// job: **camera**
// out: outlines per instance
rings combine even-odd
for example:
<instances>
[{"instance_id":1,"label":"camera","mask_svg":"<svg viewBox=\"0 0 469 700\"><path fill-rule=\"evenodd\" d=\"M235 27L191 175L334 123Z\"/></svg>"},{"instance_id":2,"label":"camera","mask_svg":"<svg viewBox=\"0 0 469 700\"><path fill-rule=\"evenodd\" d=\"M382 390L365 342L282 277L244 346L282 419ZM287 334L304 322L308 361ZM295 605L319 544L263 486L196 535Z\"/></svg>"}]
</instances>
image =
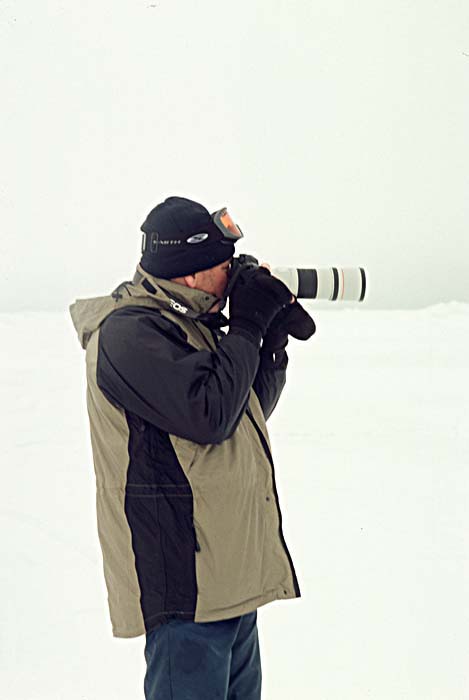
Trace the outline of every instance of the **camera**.
<instances>
[{"instance_id":1,"label":"camera","mask_svg":"<svg viewBox=\"0 0 469 700\"><path fill-rule=\"evenodd\" d=\"M271 274L279 279L285 284L295 297L302 299L311 299L335 301L350 301L361 302L365 299L366 287L366 273L362 267L354 267L342 268L338 267L326 268L305 268L277 267L271 269ZM247 267L257 267L259 263L254 256L243 254L233 259L230 280L225 296L227 297L233 287L237 277L241 270Z\"/></svg>"}]
</instances>

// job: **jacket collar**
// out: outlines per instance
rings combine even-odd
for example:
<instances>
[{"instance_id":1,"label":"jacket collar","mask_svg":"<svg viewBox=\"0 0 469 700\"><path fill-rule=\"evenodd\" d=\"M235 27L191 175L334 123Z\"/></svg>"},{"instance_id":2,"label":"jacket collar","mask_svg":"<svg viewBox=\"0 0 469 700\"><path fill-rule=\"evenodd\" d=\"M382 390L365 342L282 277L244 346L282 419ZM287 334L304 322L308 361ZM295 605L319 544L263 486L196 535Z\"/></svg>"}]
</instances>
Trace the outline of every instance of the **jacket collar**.
<instances>
[{"instance_id":1,"label":"jacket collar","mask_svg":"<svg viewBox=\"0 0 469 700\"><path fill-rule=\"evenodd\" d=\"M154 277L145 272L139 265L133 281L122 282L110 295L86 299L79 299L70 306L70 313L82 347L86 348L91 336L109 314L119 308L130 305L142 305L164 310L180 316L200 321L209 327L215 329L227 324L228 320L220 313L207 313L217 300L216 297L200 290L192 289L167 280Z\"/></svg>"},{"instance_id":2,"label":"jacket collar","mask_svg":"<svg viewBox=\"0 0 469 700\"><path fill-rule=\"evenodd\" d=\"M207 313L219 299L213 295L198 289L193 289L177 283L164 279L155 277L146 271L138 263L136 272L132 281L132 285L150 297L157 298L161 305L169 310L194 318ZM113 293L113 296L120 291L119 286Z\"/></svg>"}]
</instances>

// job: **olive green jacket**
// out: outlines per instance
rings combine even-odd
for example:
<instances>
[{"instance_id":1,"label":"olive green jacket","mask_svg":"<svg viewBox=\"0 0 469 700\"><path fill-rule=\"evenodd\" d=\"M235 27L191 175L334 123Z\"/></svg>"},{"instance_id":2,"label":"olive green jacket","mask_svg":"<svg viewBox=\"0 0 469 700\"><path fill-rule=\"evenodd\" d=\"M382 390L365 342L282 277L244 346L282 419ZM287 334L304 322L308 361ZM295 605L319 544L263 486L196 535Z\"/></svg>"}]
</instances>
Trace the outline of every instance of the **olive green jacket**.
<instances>
[{"instance_id":1,"label":"olive green jacket","mask_svg":"<svg viewBox=\"0 0 469 700\"><path fill-rule=\"evenodd\" d=\"M247 338L232 331L223 336L201 320L216 300L211 295L150 276L139 265L135 283L124 283L110 296L79 300L69 308L81 343L86 350L87 402L97 488L97 521L114 636L125 637L139 636L174 617L201 623L240 616L274 600L301 596L293 565L282 533L280 509L265 418L274 408L285 382L285 366L279 367Z\"/></svg>"}]
</instances>

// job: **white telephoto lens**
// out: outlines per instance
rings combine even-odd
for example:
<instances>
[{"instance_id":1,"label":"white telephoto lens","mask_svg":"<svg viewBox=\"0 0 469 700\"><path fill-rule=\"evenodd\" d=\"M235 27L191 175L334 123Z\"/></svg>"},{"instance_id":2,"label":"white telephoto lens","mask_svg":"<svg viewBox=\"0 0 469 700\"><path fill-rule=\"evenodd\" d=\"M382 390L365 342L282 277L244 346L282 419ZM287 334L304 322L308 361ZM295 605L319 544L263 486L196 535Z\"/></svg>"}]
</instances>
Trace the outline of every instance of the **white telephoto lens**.
<instances>
[{"instance_id":1,"label":"white telephoto lens","mask_svg":"<svg viewBox=\"0 0 469 700\"><path fill-rule=\"evenodd\" d=\"M272 269L272 275L280 279L297 298L313 299L335 301L350 301L361 302L365 299L366 287L366 274L364 268L358 267L339 268L341 267L304 269L285 267L277 267Z\"/></svg>"}]
</instances>

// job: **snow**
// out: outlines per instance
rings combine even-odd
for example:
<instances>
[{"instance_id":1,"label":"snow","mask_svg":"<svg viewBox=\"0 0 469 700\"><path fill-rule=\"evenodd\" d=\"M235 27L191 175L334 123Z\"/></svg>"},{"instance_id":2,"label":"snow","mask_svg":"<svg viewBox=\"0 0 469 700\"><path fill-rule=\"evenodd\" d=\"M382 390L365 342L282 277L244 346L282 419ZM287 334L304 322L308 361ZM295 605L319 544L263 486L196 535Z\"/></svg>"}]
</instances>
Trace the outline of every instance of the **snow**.
<instances>
[{"instance_id":1,"label":"snow","mask_svg":"<svg viewBox=\"0 0 469 700\"><path fill-rule=\"evenodd\" d=\"M468 441L469 305L453 302L416 310L370 311L355 307L311 308L318 330L309 343L290 342L289 382L270 425L285 535L303 593L299 600L277 602L259 609L258 622L263 669L263 700L310 700L465 700L469 693L469 446ZM4 409L1 424L3 484L0 514L2 531L0 589L3 603L0 615L0 683L2 699L11 700L120 700L143 698L144 638L117 641L111 635L94 511L94 477L85 402L84 356L67 313L26 312L0 315L0 372Z\"/></svg>"}]
</instances>

